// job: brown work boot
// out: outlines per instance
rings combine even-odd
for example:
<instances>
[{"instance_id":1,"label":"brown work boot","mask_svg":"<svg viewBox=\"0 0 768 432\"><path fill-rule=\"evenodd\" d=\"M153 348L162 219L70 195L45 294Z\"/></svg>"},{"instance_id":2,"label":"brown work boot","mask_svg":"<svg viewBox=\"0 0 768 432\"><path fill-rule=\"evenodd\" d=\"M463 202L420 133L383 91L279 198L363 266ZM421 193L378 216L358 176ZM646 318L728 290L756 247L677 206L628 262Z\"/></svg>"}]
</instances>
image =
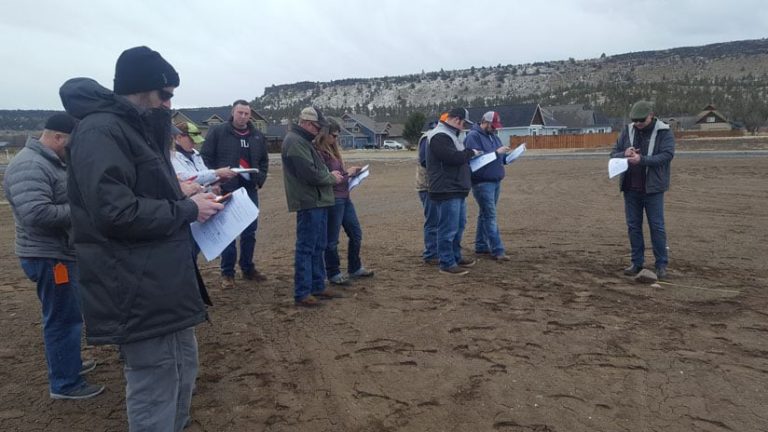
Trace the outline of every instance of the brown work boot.
<instances>
[{"instance_id":1,"label":"brown work boot","mask_svg":"<svg viewBox=\"0 0 768 432\"><path fill-rule=\"evenodd\" d=\"M474 266L477 262L477 260L469 258L463 257L458 261L458 263L457 264L462 267L466 267L466 268Z\"/></svg>"},{"instance_id":2,"label":"brown work boot","mask_svg":"<svg viewBox=\"0 0 768 432\"><path fill-rule=\"evenodd\" d=\"M341 298L344 296L340 293L330 288L327 288L322 291L323 292L315 293L314 292L314 296L322 300L328 300L337 298Z\"/></svg>"},{"instance_id":3,"label":"brown work boot","mask_svg":"<svg viewBox=\"0 0 768 432\"><path fill-rule=\"evenodd\" d=\"M221 288L224 289L231 289L235 287L235 283L234 278L233 276L222 276L221 279Z\"/></svg>"},{"instance_id":4,"label":"brown work boot","mask_svg":"<svg viewBox=\"0 0 768 432\"><path fill-rule=\"evenodd\" d=\"M268 279L267 278L266 276L255 269L252 270L247 272L243 271L242 274L242 278L246 280L249 280L259 282L264 282Z\"/></svg>"},{"instance_id":5,"label":"brown work boot","mask_svg":"<svg viewBox=\"0 0 768 432\"><path fill-rule=\"evenodd\" d=\"M303 307L310 308L319 307L323 305L316 297L312 295L308 295L308 296L300 300L295 300L295 307Z\"/></svg>"}]
</instances>

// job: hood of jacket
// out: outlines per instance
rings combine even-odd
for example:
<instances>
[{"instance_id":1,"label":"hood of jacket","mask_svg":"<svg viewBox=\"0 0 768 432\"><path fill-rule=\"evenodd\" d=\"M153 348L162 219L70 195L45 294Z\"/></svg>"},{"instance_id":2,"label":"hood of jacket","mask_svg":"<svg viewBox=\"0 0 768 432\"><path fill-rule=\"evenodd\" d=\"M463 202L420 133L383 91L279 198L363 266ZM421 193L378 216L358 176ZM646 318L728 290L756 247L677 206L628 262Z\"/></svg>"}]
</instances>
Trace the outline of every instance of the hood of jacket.
<instances>
[{"instance_id":1,"label":"hood of jacket","mask_svg":"<svg viewBox=\"0 0 768 432\"><path fill-rule=\"evenodd\" d=\"M62 103L67 113L80 120L91 114L98 113L110 113L133 120L138 122L141 114L138 108L125 98L104 87L94 80L89 78L74 78L65 82L61 87L59 92Z\"/></svg>"}]
</instances>

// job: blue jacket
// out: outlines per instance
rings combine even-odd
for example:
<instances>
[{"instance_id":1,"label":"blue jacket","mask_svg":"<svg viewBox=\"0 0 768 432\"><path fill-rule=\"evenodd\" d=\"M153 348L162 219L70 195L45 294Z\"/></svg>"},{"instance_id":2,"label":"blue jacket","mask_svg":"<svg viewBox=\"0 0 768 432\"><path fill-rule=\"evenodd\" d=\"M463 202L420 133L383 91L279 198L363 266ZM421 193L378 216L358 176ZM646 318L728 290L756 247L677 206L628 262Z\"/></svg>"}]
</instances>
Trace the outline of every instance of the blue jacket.
<instances>
[{"instance_id":1,"label":"blue jacket","mask_svg":"<svg viewBox=\"0 0 768 432\"><path fill-rule=\"evenodd\" d=\"M464 144L467 148L479 150L485 153L495 152L502 144L497 135L485 132L479 125L475 124L467 134ZM505 175L505 170L503 166L505 163L505 156L497 154L497 159L472 173L471 178L472 184L487 182L497 182L502 180Z\"/></svg>"},{"instance_id":2,"label":"blue jacket","mask_svg":"<svg viewBox=\"0 0 768 432\"><path fill-rule=\"evenodd\" d=\"M615 158L623 158L626 149L633 146L641 150L641 158L639 166L645 169L645 193L649 194L668 191L670 183L670 165L675 153L675 146L674 135L669 126L658 119L654 119L654 123L647 128L649 129L639 138L644 142L635 142L636 130L631 123L623 129L612 150L610 157ZM628 190L625 181L627 177L627 172L621 174L619 185L621 191ZM652 148L649 148L651 138L654 142Z\"/></svg>"}]
</instances>

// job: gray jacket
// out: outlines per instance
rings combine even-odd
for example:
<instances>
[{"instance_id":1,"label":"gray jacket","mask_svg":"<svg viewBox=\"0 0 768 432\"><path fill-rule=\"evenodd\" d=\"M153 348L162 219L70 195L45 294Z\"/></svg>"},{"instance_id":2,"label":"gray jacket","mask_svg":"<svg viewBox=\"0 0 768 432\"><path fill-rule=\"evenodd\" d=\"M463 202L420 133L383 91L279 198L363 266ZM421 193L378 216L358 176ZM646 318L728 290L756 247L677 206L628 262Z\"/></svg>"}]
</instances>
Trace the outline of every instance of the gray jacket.
<instances>
[{"instance_id":1,"label":"gray jacket","mask_svg":"<svg viewBox=\"0 0 768 432\"><path fill-rule=\"evenodd\" d=\"M641 152L640 166L646 168L645 192L649 194L668 191L670 183L670 165L675 153L675 147L674 134L667 124L656 118L646 152ZM610 157L615 158L622 158L626 149L633 146L639 148L641 143L635 143L635 129L632 124L628 124L622 131L612 150ZM621 191L625 190L625 184L626 172L621 175L619 185Z\"/></svg>"},{"instance_id":2,"label":"gray jacket","mask_svg":"<svg viewBox=\"0 0 768 432\"><path fill-rule=\"evenodd\" d=\"M30 258L48 258L75 261L75 253L70 236L71 225L70 212L67 195L66 165L52 150L44 146L38 139L30 138L23 149L12 159L6 170L3 185L7 199L11 205L16 225L16 253L19 257Z\"/></svg>"}]
</instances>

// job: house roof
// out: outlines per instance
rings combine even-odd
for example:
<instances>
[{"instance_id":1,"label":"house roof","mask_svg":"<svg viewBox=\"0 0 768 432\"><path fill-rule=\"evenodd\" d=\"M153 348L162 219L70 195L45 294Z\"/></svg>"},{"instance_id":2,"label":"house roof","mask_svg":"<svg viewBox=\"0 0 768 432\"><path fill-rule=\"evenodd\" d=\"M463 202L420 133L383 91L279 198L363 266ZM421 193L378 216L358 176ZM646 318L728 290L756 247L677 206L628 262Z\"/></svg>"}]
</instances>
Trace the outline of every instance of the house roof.
<instances>
[{"instance_id":1,"label":"house roof","mask_svg":"<svg viewBox=\"0 0 768 432\"><path fill-rule=\"evenodd\" d=\"M333 121L339 125L343 135L348 135L352 136L356 138L367 138L367 135L360 133L356 133L349 130L344 127L344 122L343 118L331 116L327 116L328 119Z\"/></svg>"},{"instance_id":2,"label":"house roof","mask_svg":"<svg viewBox=\"0 0 768 432\"><path fill-rule=\"evenodd\" d=\"M583 105L574 104L562 105L542 107L543 110L548 112L560 123L571 129L599 126L609 126L609 119L603 114L597 111L590 109L585 109Z\"/></svg>"},{"instance_id":3,"label":"house roof","mask_svg":"<svg viewBox=\"0 0 768 432\"><path fill-rule=\"evenodd\" d=\"M469 114L469 119L474 122L478 122L486 111L495 111L499 113L501 122L504 128L519 127L526 127L531 125L536 113L540 108L538 104L534 103L527 104L519 104L468 108ZM542 110L541 112L545 126L558 127L565 126L559 122L554 118L546 113Z\"/></svg>"},{"instance_id":4,"label":"house roof","mask_svg":"<svg viewBox=\"0 0 768 432\"><path fill-rule=\"evenodd\" d=\"M403 135L404 129L404 124L394 123L392 123L390 127L388 135L391 137L400 137Z\"/></svg>"},{"instance_id":5,"label":"house roof","mask_svg":"<svg viewBox=\"0 0 768 432\"><path fill-rule=\"evenodd\" d=\"M203 125L207 124L208 120L215 116L221 119L222 122L230 119L232 107L230 106L223 106L221 107L209 107L199 108L179 109L175 111L183 114L194 123L198 125ZM251 117L256 120L267 121L265 117L252 108L251 109Z\"/></svg>"},{"instance_id":6,"label":"house roof","mask_svg":"<svg viewBox=\"0 0 768 432\"><path fill-rule=\"evenodd\" d=\"M375 133L380 133L376 126L381 124L377 124L372 118L359 114L345 113L342 117L342 119L349 119L374 132Z\"/></svg>"},{"instance_id":7,"label":"house roof","mask_svg":"<svg viewBox=\"0 0 768 432\"><path fill-rule=\"evenodd\" d=\"M705 110L696 115L696 119L695 123L699 123L703 122L705 117L712 115L714 115L719 118L723 122L729 122L725 115L720 112L716 110L714 106L710 104L705 109Z\"/></svg>"}]
</instances>

